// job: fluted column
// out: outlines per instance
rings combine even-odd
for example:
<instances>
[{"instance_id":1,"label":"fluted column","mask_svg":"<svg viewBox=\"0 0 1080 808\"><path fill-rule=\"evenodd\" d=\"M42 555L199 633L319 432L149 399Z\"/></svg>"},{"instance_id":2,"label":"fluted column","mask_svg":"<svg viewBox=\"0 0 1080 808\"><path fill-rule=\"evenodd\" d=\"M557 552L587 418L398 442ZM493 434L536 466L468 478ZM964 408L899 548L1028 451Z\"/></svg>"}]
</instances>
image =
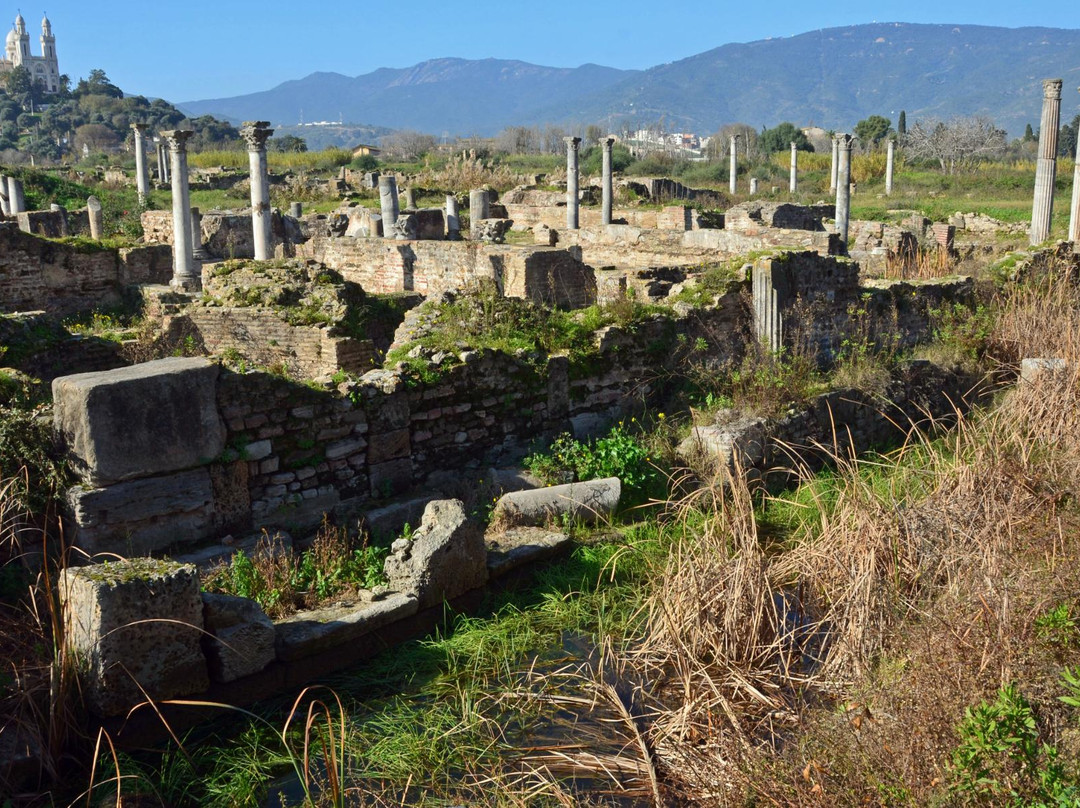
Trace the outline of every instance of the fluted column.
<instances>
[{"instance_id":1,"label":"fluted column","mask_svg":"<svg viewBox=\"0 0 1080 808\"><path fill-rule=\"evenodd\" d=\"M839 147L837 139L837 135L834 135L832 143L832 158L830 172L830 191L836 191L838 186L837 182L838 172Z\"/></svg>"},{"instance_id":2,"label":"fluted column","mask_svg":"<svg viewBox=\"0 0 1080 808\"><path fill-rule=\"evenodd\" d=\"M608 225L612 223L613 186L612 151L615 138L607 137L600 140L603 148L602 173L602 225Z\"/></svg>"},{"instance_id":3,"label":"fluted column","mask_svg":"<svg viewBox=\"0 0 1080 808\"><path fill-rule=\"evenodd\" d=\"M133 123L131 125L134 135L137 189L140 206L146 204L149 192L149 181L146 162L146 133L148 125L140 123Z\"/></svg>"},{"instance_id":4,"label":"fluted column","mask_svg":"<svg viewBox=\"0 0 1080 808\"><path fill-rule=\"evenodd\" d=\"M268 167L266 142L274 132L266 121L244 122L241 128L241 135L247 146L249 158L254 256L256 260L269 260L272 256L272 233Z\"/></svg>"},{"instance_id":5,"label":"fluted column","mask_svg":"<svg viewBox=\"0 0 1080 808\"><path fill-rule=\"evenodd\" d=\"M1062 84L1062 79L1048 79L1043 82L1043 102L1039 140L1039 155L1037 164L1030 236L1029 240L1032 245L1041 243L1049 237L1053 203L1054 186L1056 170L1056 160Z\"/></svg>"},{"instance_id":6,"label":"fluted column","mask_svg":"<svg viewBox=\"0 0 1080 808\"><path fill-rule=\"evenodd\" d=\"M565 137L564 141L567 147L567 229L572 230L579 229L579 176L578 161L581 138L575 137Z\"/></svg>"},{"instance_id":7,"label":"fluted column","mask_svg":"<svg viewBox=\"0 0 1080 808\"><path fill-rule=\"evenodd\" d=\"M195 132L189 130L169 130L161 133L168 146L171 164L170 169L172 180L173 244L173 276L169 286L184 290L198 290L201 286L201 280L196 273L192 247L191 219L186 144Z\"/></svg>"},{"instance_id":8,"label":"fluted column","mask_svg":"<svg viewBox=\"0 0 1080 808\"><path fill-rule=\"evenodd\" d=\"M850 208L850 166L853 137L845 132L835 135L834 148L837 154L837 172L835 204L835 218L838 233L846 248L849 230Z\"/></svg>"},{"instance_id":9,"label":"fluted column","mask_svg":"<svg viewBox=\"0 0 1080 808\"><path fill-rule=\"evenodd\" d=\"M1073 244L1074 251L1080 251L1080 220L1080 139L1078 139L1077 152L1075 161L1070 216L1069 231L1068 238Z\"/></svg>"},{"instance_id":10,"label":"fluted column","mask_svg":"<svg viewBox=\"0 0 1080 808\"><path fill-rule=\"evenodd\" d=\"M894 162L895 156L895 140L891 138L887 140L887 160L885 182L885 192L887 196L892 194L893 186Z\"/></svg>"},{"instance_id":11,"label":"fluted column","mask_svg":"<svg viewBox=\"0 0 1080 808\"><path fill-rule=\"evenodd\" d=\"M737 145L740 135L732 135L730 138L729 155L730 159L729 168L729 190L732 195L736 194L737 184Z\"/></svg>"},{"instance_id":12,"label":"fluted column","mask_svg":"<svg viewBox=\"0 0 1080 808\"><path fill-rule=\"evenodd\" d=\"M789 183L789 192L793 194L797 192L797 174L798 156L797 145L793 140L790 144L790 160Z\"/></svg>"}]
</instances>

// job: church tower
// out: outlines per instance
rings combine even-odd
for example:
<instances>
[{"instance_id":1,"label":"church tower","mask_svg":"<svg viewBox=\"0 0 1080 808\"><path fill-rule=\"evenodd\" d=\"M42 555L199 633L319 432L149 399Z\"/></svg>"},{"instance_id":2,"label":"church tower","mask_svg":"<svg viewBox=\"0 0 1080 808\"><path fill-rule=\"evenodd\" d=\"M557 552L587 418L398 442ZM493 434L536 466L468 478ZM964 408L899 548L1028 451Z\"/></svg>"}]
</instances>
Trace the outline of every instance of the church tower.
<instances>
[{"instance_id":1,"label":"church tower","mask_svg":"<svg viewBox=\"0 0 1080 808\"><path fill-rule=\"evenodd\" d=\"M46 15L42 18L42 33L41 38L43 67L45 68L45 82L49 93L56 93L59 89L59 71L55 43L55 38L52 32L51 23Z\"/></svg>"}]
</instances>

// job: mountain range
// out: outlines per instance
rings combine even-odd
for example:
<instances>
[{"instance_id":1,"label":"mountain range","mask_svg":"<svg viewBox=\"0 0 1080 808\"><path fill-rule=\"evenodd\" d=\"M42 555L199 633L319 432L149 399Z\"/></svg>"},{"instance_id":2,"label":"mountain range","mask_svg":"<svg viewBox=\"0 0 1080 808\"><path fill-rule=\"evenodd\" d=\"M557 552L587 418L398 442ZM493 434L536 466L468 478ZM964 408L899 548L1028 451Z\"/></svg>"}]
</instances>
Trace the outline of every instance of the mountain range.
<instances>
[{"instance_id":1,"label":"mountain range","mask_svg":"<svg viewBox=\"0 0 1080 808\"><path fill-rule=\"evenodd\" d=\"M1015 136L1029 123L1038 128L1043 78L1064 78L1062 121L1070 120L1080 105L1074 90L1080 81L1080 30L899 23L875 23L814 31L790 37L730 44L643 71L623 70L588 64L575 68L544 67L514 60L439 58L404 69L383 68L355 78L321 71L261 92L227 98L190 101L177 105L189 115L210 114L235 120L265 119L283 125L316 120L364 121L366 125L444 134L489 136L510 125L599 125L611 131L663 122L666 130L707 134L730 122L771 127L783 121L842 130L875 113L894 121L903 108L909 124L923 117L947 118L953 115L986 115Z\"/></svg>"}]
</instances>

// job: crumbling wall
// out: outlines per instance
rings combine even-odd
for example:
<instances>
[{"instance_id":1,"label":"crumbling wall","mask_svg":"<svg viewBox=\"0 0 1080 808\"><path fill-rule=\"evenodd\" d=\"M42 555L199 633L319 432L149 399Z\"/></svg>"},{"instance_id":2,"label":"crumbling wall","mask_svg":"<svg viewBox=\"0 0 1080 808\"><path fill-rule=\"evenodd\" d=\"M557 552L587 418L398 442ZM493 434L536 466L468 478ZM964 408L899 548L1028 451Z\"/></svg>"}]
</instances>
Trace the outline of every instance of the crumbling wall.
<instances>
[{"instance_id":1,"label":"crumbling wall","mask_svg":"<svg viewBox=\"0 0 1080 808\"><path fill-rule=\"evenodd\" d=\"M123 286L134 283L166 283L171 276L171 258L158 247L140 247L119 251L90 244L69 244L50 240L22 232L13 222L0 223L0 311L43 310L50 313L67 314L100 306L118 304Z\"/></svg>"},{"instance_id":2,"label":"crumbling wall","mask_svg":"<svg viewBox=\"0 0 1080 808\"><path fill-rule=\"evenodd\" d=\"M340 272L348 280L358 283L365 291L376 294L409 291L430 295L466 287L478 280L492 280L505 294L566 307L579 307L595 301L595 282L591 268L582 265L577 255L563 250L538 247L522 247L474 242L423 241L417 240L402 241L370 238L332 237L319 235L297 248L298 256L316 260Z\"/></svg>"}]
</instances>

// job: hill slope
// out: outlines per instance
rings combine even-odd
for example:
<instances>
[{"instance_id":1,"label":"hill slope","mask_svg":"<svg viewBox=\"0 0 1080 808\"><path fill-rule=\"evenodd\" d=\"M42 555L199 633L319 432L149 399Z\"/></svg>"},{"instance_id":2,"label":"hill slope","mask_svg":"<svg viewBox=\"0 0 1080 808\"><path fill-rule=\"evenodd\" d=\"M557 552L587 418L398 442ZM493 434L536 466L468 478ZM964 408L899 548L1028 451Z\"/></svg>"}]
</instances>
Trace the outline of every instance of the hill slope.
<instances>
[{"instance_id":1,"label":"hill slope","mask_svg":"<svg viewBox=\"0 0 1080 808\"><path fill-rule=\"evenodd\" d=\"M895 120L900 109L907 110L909 122L923 116L986 114L1015 135L1029 122L1038 125L1042 78L1065 78L1062 119L1069 120L1078 107L1071 89L1080 83L1080 30L893 23L876 23L815 31L788 38L727 45L645 71L623 71L592 65L571 69L543 67L516 61L436 59L405 69L381 69L353 79L336 73L316 73L263 92L226 99L194 101L179 106L190 114L219 114L235 119L261 118L288 124L319 119L357 121L394 128L414 128L434 133L489 134L513 124L598 123L612 129L664 120L668 130L707 132L734 121L770 126L784 120L833 128L850 128L858 120L877 113Z\"/></svg>"}]
</instances>

